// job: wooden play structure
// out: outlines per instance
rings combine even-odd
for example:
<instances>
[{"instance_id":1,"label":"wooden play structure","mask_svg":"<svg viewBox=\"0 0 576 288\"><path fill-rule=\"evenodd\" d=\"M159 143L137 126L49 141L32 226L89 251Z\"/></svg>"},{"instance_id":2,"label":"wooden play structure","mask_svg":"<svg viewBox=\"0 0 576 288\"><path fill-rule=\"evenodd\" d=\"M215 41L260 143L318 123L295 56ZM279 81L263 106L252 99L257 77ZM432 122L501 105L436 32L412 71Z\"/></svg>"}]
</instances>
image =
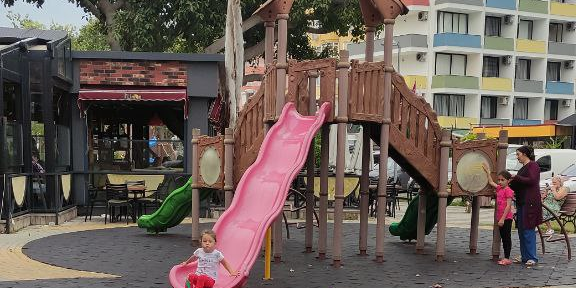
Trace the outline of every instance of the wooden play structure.
<instances>
[{"instance_id":1,"label":"wooden play structure","mask_svg":"<svg viewBox=\"0 0 576 288\"><path fill-rule=\"evenodd\" d=\"M337 151L348 149L345 137L347 123L361 124L364 128L362 174L360 182L360 229L358 247L360 255L368 255L368 232L370 139L380 145L380 167L386 167L389 155L421 186L418 218L416 251L423 252L425 240L426 199L430 194L438 197L436 260L443 261L445 254L446 212L449 197L467 195L473 196L470 243L470 253L477 253L479 196L494 196L486 180L484 186L472 189L467 188L466 170L458 175L458 163L471 152L482 158L495 171L504 169L507 144L507 131L502 131L499 139L478 140L462 143L452 140L451 132L440 127L435 113L429 103L408 88L403 78L392 66L393 32L396 17L409 11L401 0L359 0L366 32L366 62L349 61L347 51L341 51L338 60L333 58L308 61L287 60L287 24L293 0L270 0L254 13L264 20L266 43L265 54L266 72L258 92L249 99L240 113L235 130L227 129L225 135L209 139L194 132L193 174L192 241L199 241L198 202L200 188L218 186L225 190L226 208L230 204L235 185L249 166L254 162L267 131L277 120L286 102L293 102L301 115L313 115L322 103L329 102L333 108L321 130L320 191L318 205L319 224L316 248L319 259L326 259L328 240L327 218L328 210L328 170L329 124L338 124ZM333 243L331 258L335 267L341 266L344 189L344 153L339 153L336 162ZM308 158L307 180L305 248L311 254L314 243L314 210L317 202L314 195L314 159L312 150ZM378 205L375 260L381 263L384 259L385 205ZM273 226L273 257L276 262L282 258L282 225L280 216ZM384 23L384 61L374 62L375 28ZM381 203L386 203L387 169L380 168L377 198ZM214 165L212 170L201 167L206 151L215 151L222 164ZM450 149L454 152L454 174L452 186L448 186L448 165ZM495 221L492 255L498 260L500 243L497 226ZM278 31L277 51L274 51L276 24ZM210 176L208 171L225 175ZM478 165L476 173L483 173ZM205 181L209 178L217 181Z\"/></svg>"}]
</instances>

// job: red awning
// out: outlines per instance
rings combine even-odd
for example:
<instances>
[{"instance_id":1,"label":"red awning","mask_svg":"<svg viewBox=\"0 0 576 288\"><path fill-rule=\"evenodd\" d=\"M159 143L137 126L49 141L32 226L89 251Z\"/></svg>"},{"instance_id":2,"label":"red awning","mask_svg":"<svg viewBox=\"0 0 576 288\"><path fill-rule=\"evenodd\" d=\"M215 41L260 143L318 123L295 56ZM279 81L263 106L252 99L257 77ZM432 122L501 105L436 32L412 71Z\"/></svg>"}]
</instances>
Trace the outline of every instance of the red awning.
<instances>
[{"instance_id":1,"label":"red awning","mask_svg":"<svg viewBox=\"0 0 576 288\"><path fill-rule=\"evenodd\" d=\"M188 114L187 96L186 89L176 89L151 89L147 90L141 89L80 89L79 93L78 102L79 107L83 110L81 102L84 101L184 101L184 109L186 119Z\"/></svg>"}]
</instances>

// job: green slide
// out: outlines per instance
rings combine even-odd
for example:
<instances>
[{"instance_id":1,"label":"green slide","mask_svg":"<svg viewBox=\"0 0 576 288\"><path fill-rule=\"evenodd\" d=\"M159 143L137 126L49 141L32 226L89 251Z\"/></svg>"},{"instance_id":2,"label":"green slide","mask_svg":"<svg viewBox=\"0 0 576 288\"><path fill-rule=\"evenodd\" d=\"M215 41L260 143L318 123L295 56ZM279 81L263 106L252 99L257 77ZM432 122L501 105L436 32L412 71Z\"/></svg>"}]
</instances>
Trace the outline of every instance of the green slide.
<instances>
[{"instance_id":1,"label":"green slide","mask_svg":"<svg viewBox=\"0 0 576 288\"><path fill-rule=\"evenodd\" d=\"M419 197L418 195L409 203L404 216L400 222L392 223L389 228L390 233L395 236L399 236L401 240L412 240L417 238L417 229L418 209ZM438 198L436 194L431 193L427 195L425 235L428 235L437 223L438 211ZM448 206L454 198L455 197L448 197Z\"/></svg>"},{"instance_id":2,"label":"green slide","mask_svg":"<svg viewBox=\"0 0 576 288\"><path fill-rule=\"evenodd\" d=\"M153 233L166 232L167 228L173 227L181 223L185 217L189 215L191 211L192 187L191 189L192 179L190 178L184 185L171 192L169 196L165 199L160 208L150 215L142 215L137 222L139 228L146 228L148 232ZM200 190L200 199L201 201L209 197L211 193L209 190Z\"/></svg>"}]
</instances>

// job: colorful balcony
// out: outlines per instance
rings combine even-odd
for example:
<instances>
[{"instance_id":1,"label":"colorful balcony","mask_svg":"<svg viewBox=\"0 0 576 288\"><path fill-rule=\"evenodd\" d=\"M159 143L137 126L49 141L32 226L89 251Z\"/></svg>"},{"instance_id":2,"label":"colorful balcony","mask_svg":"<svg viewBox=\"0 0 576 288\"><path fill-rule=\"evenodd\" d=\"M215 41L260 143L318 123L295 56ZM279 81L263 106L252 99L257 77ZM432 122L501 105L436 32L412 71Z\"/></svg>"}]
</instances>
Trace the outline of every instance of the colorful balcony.
<instances>
[{"instance_id":1,"label":"colorful balcony","mask_svg":"<svg viewBox=\"0 0 576 288\"><path fill-rule=\"evenodd\" d=\"M479 89L479 82L477 77L466 76L448 75L435 75L432 79L432 88L449 88L472 89Z\"/></svg>"},{"instance_id":2,"label":"colorful balcony","mask_svg":"<svg viewBox=\"0 0 576 288\"><path fill-rule=\"evenodd\" d=\"M445 46L453 46L475 48L481 48L481 37L478 35L463 34L453 33L440 33L434 35L434 47Z\"/></svg>"},{"instance_id":3,"label":"colorful balcony","mask_svg":"<svg viewBox=\"0 0 576 288\"><path fill-rule=\"evenodd\" d=\"M546 92L550 94L562 94L573 95L574 93L574 84L572 83L564 82L550 81L546 83Z\"/></svg>"},{"instance_id":4,"label":"colorful balcony","mask_svg":"<svg viewBox=\"0 0 576 288\"><path fill-rule=\"evenodd\" d=\"M534 125L538 125L542 124L542 120L523 119L512 119L512 125L515 126L523 126Z\"/></svg>"},{"instance_id":5,"label":"colorful balcony","mask_svg":"<svg viewBox=\"0 0 576 288\"><path fill-rule=\"evenodd\" d=\"M463 117L443 116L438 116L438 123L439 123L441 127L445 128L464 129L470 129L473 125L478 124L479 120L478 118Z\"/></svg>"},{"instance_id":6,"label":"colorful balcony","mask_svg":"<svg viewBox=\"0 0 576 288\"><path fill-rule=\"evenodd\" d=\"M486 7L497 8L501 9L516 10L516 0L486 0Z\"/></svg>"},{"instance_id":7,"label":"colorful balcony","mask_svg":"<svg viewBox=\"0 0 576 288\"><path fill-rule=\"evenodd\" d=\"M517 39L516 44L516 49L518 52L539 53L543 54L546 53L546 41L541 41L525 39Z\"/></svg>"},{"instance_id":8,"label":"colorful balcony","mask_svg":"<svg viewBox=\"0 0 576 288\"><path fill-rule=\"evenodd\" d=\"M515 79L514 88L515 88L515 92L521 92L538 93L542 93L543 91L543 81L527 80L519 79Z\"/></svg>"},{"instance_id":9,"label":"colorful balcony","mask_svg":"<svg viewBox=\"0 0 576 288\"><path fill-rule=\"evenodd\" d=\"M512 91L512 80L508 78L487 77L483 77L482 80L482 90L499 91Z\"/></svg>"},{"instance_id":10,"label":"colorful balcony","mask_svg":"<svg viewBox=\"0 0 576 288\"><path fill-rule=\"evenodd\" d=\"M408 87L411 89L413 88L414 84L416 84L416 89L427 89L427 78L426 76L412 75L403 75L404 79Z\"/></svg>"},{"instance_id":11,"label":"colorful balcony","mask_svg":"<svg viewBox=\"0 0 576 288\"><path fill-rule=\"evenodd\" d=\"M576 44L563 43L559 42L549 42L548 45L548 53L550 54L563 55L572 56L576 56Z\"/></svg>"},{"instance_id":12,"label":"colorful balcony","mask_svg":"<svg viewBox=\"0 0 576 288\"><path fill-rule=\"evenodd\" d=\"M572 17L576 17L576 4L568 3L550 2L550 14L564 16Z\"/></svg>"},{"instance_id":13,"label":"colorful balcony","mask_svg":"<svg viewBox=\"0 0 576 288\"><path fill-rule=\"evenodd\" d=\"M519 0L519 5L518 9L519 11L530 12L535 13L548 14L548 6L549 2L547 1L533 0ZM502 0L498 0L496 1L500 1Z\"/></svg>"},{"instance_id":14,"label":"colorful balcony","mask_svg":"<svg viewBox=\"0 0 576 288\"><path fill-rule=\"evenodd\" d=\"M500 125L505 126L510 125L510 119L489 118L481 118L480 121L480 125L487 125L491 126Z\"/></svg>"},{"instance_id":15,"label":"colorful balcony","mask_svg":"<svg viewBox=\"0 0 576 288\"><path fill-rule=\"evenodd\" d=\"M443 4L447 4L445 3L452 4L460 4L478 6L483 6L483 0L436 0L435 3L436 5Z\"/></svg>"},{"instance_id":16,"label":"colorful balcony","mask_svg":"<svg viewBox=\"0 0 576 288\"><path fill-rule=\"evenodd\" d=\"M485 36L484 39L484 48L486 49L503 50L510 51L514 51L514 39L508 38L499 37Z\"/></svg>"}]
</instances>

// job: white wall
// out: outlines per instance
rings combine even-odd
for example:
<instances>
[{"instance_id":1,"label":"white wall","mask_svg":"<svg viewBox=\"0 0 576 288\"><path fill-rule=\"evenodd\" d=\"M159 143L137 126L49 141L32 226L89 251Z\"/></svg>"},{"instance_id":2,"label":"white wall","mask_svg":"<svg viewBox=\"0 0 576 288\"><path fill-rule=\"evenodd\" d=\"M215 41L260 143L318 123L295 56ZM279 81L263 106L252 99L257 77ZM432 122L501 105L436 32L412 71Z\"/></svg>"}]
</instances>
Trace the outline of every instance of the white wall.
<instances>
[{"instance_id":1,"label":"white wall","mask_svg":"<svg viewBox=\"0 0 576 288\"><path fill-rule=\"evenodd\" d=\"M502 15L501 32L501 37L508 38L516 38L517 34L518 17L514 14L514 20L512 24L504 24L504 15Z\"/></svg>"},{"instance_id":2,"label":"white wall","mask_svg":"<svg viewBox=\"0 0 576 288\"><path fill-rule=\"evenodd\" d=\"M398 59L397 55L394 55L393 60L393 65L398 72L403 75L415 75L426 76L428 73L428 68L426 62L420 62L416 60L417 52L402 52L400 56L400 67L398 70ZM430 60L427 54L426 56L426 61Z\"/></svg>"},{"instance_id":3,"label":"white wall","mask_svg":"<svg viewBox=\"0 0 576 288\"><path fill-rule=\"evenodd\" d=\"M472 55L467 55L467 71L466 75L468 76L481 77L482 74L483 58L481 54L470 54Z\"/></svg>"},{"instance_id":4,"label":"white wall","mask_svg":"<svg viewBox=\"0 0 576 288\"><path fill-rule=\"evenodd\" d=\"M545 82L546 78L547 61L544 59L531 59L531 80L541 81Z\"/></svg>"},{"instance_id":5,"label":"white wall","mask_svg":"<svg viewBox=\"0 0 576 288\"><path fill-rule=\"evenodd\" d=\"M480 95L478 94L466 94L465 97L465 110L464 117L479 118L480 118Z\"/></svg>"},{"instance_id":6,"label":"white wall","mask_svg":"<svg viewBox=\"0 0 576 288\"><path fill-rule=\"evenodd\" d=\"M469 13L468 16L468 34L475 35L483 35L484 33L484 14L480 12L476 12L474 13Z\"/></svg>"},{"instance_id":7,"label":"white wall","mask_svg":"<svg viewBox=\"0 0 576 288\"><path fill-rule=\"evenodd\" d=\"M402 15L397 18L394 27L395 35L402 35L413 34L428 35L428 28L430 17L428 21L418 21L417 16L418 18L418 11L411 11L406 15Z\"/></svg>"},{"instance_id":8,"label":"white wall","mask_svg":"<svg viewBox=\"0 0 576 288\"><path fill-rule=\"evenodd\" d=\"M498 104L497 109L497 113L496 117L500 119L512 119L513 117L513 105L514 101L513 100L513 96L505 96L508 97L508 105L502 105Z\"/></svg>"}]
</instances>

